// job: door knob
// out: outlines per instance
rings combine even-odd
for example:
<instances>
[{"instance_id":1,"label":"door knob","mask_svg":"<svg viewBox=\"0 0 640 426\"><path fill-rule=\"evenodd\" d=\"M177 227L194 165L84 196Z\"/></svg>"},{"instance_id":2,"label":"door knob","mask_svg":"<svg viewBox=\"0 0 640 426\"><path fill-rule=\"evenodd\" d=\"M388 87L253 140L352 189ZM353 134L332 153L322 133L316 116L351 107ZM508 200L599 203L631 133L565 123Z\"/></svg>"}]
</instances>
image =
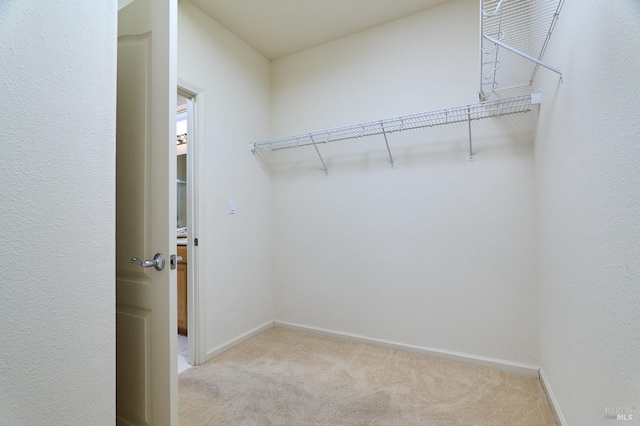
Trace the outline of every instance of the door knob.
<instances>
[{"instance_id":1,"label":"door knob","mask_svg":"<svg viewBox=\"0 0 640 426\"><path fill-rule=\"evenodd\" d=\"M165 266L165 260L164 256L160 253L156 253L156 254L152 260L147 260L143 261L135 257L130 260L130 263L136 263L140 266L144 268L153 267L158 271L162 271Z\"/></svg>"}]
</instances>

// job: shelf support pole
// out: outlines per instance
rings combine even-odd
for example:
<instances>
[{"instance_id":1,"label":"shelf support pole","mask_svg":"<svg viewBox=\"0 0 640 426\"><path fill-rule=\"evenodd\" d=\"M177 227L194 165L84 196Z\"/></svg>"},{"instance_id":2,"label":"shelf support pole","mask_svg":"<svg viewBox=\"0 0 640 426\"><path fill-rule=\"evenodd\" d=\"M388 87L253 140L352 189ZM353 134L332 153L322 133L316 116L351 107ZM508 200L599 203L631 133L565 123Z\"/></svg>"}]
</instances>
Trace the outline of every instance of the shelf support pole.
<instances>
[{"instance_id":1,"label":"shelf support pole","mask_svg":"<svg viewBox=\"0 0 640 426\"><path fill-rule=\"evenodd\" d=\"M310 134L310 138L319 157L325 172L325 175L328 175L328 170L322 157L317 146L312 134Z\"/></svg>"},{"instance_id":2,"label":"shelf support pole","mask_svg":"<svg viewBox=\"0 0 640 426\"><path fill-rule=\"evenodd\" d=\"M556 73L560 75L560 80L563 81L563 76L562 71L543 62L504 43L491 37L487 35L483 34L483 37L489 41L510 51L525 58Z\"/></svg>"},{"instance_id":3,"label":"shelf support pole","mask_svg":"<svg viewBox=\"0 0 640 426\"><path fill-rule=\"evenodd\" d=\"M381 124L382 130L389 156L390 160L390 165L391 169L395 169L394 161L390 149L388 141L386 132L384 128L384 124L382 122Z\"/></svg>"},{"instance_id":4,"label":"shelf support pole","mask_svg":"<svg viewBox=\"0 0 640 426\"><path fill-rule=\"evenodd\" d=\"M468 107L468 123L469 143L469 161L473 161L474 160L473 155L472 134L471 129L471 109L472 108Z\"/></svg>"}]
</instances>

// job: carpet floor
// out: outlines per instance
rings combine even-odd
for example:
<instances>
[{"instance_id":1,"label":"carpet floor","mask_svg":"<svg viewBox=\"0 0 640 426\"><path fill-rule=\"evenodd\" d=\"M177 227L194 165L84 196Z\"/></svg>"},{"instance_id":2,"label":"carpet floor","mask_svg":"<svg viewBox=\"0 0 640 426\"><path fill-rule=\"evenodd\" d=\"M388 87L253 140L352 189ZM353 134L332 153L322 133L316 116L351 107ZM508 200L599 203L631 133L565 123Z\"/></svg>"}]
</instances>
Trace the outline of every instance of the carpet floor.
<instances>
[{"instance_id":1,"label":"carpet floor","mask_svg":"<svg viewBox=\"0 0 640 426\"><path fill-rule=\"evenodd\" d=\"M191 368L179 375L179 413L181 425L484 425L555 425L550 408L539 380L499 371L373 346L308 334L281 328L272 328L200 366Z\"/></svg>"}]
</instances>

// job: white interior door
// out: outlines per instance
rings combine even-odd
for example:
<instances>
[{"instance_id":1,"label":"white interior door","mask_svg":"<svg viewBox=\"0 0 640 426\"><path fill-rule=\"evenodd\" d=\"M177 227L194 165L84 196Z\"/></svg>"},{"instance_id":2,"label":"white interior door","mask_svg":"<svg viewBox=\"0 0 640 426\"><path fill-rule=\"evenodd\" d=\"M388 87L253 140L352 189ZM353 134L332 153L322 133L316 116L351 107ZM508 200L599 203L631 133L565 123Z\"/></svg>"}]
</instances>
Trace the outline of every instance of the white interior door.
<instances>
[{"instance_id":1,"label":"white interior door","mask_svg":"<svg viewBox=\"0 0 640 426\"><path fill-rule=\"evenodd\" d=\"M175 162L176 46L176 0L164 1L136 0L119 12L116 184L116 378L117 386L116 405L117 425L177 425L177 406L176 271L170 269L170 256L176 252L176 166ZM135 256L143 261L153 259L157 252L166 258L165 268L160 271L153 267L143 267L130 261Z\"/></svg>"}]
</instances>

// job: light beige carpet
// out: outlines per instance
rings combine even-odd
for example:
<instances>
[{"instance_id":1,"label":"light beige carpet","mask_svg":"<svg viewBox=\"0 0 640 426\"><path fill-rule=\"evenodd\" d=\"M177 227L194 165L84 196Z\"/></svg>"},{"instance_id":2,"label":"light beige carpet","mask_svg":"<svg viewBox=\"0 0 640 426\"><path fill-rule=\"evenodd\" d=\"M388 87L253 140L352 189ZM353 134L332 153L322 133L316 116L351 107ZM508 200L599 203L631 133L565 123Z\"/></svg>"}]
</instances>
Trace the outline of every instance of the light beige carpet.
<instances>
[{"instance_id":1,"label":"light beige carpet","mask_svg":"<svg viewBox=\"0 0 640 426\"><path fill-rule=\"evenodd\" d=\"M204 365L187 370L179 375L179 409L181 425L552 425L556 425L539 380L498 371L372 346L312 335L281 328L273 328L217 357Z\"/></svg>"}]
</instances>

